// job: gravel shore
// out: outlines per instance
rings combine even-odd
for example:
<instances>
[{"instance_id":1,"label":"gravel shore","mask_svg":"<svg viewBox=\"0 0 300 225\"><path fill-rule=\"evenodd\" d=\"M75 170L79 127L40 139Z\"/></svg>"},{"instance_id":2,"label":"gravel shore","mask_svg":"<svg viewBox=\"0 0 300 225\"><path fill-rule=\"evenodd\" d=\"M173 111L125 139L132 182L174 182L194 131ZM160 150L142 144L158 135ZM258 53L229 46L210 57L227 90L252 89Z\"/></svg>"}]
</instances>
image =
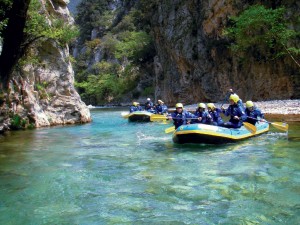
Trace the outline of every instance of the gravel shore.
<instances>
[{"instance_id":1,"label":"gravel shore","mask_svg":"<svg viewBox=\"0 0 300 225\"><path fill-rule=\"evenodd\" d=\"M254 102L255 105L264 113L267 118L281 118L281 120L286 121L300 121L300 100L273 100L275 101L270 101Z\"/></svg>"}]
</instances>

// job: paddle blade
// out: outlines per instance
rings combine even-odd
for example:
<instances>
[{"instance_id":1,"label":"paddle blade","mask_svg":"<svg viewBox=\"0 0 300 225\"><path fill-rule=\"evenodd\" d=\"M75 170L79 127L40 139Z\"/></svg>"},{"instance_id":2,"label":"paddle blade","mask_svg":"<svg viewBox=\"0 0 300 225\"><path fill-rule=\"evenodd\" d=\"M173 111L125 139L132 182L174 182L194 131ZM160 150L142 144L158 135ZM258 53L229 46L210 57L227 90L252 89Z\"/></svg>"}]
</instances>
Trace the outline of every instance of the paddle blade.
<instances>
[{"instance_id":1,"label":"paddle blade","mask_svg":"<svg viewBox=\"0 0 300 225\"><path fill-rule=\"evenodd\" d=\"M173 126L165 129L165 133L168 133L176 131L175 130L175 126Z\"/></svg>"},{"instance_id":2,"label":"paddle blade","mask_svg":"<svg viewBox=\"0 0 300 225\"><path fill-rule=\"evenodd\" d=\"M126 112L122 112L121 115L122 117L126 119L129 118L130 113Z\"/></svg>"},{"instance_id":3,"label":"paddle blade","mask_svg":"<svg viewBox=\"0 0 300 225\"><path fill-rule=\"evenodd\" d=\"M288 124L280 122L274 122L270 123L272 125L276 128L283 131L288 131L288 126L289 128Z\"/></svg>"},{"instance_id":4,"label":"paddle blade","mask_svg":"<svg viewBox=\"0 0 300 225\"><path fill-rule=\"evenodd\" d=\"M243 122L243 124L247 130L251 132L253 134L255 134L257 129L256 129L255 125L252 124L247 122Z\"/></svg>"},{"instance_id":5,"label":"paddle blade","mask_svg":"<svg viewBox=\"0 0 300 225\"><path fill-rule=\"evenodd\" d=\"M163 115L154 114L150 116L150 121L154 122L155 121L163 121L167 120L167 117L164 115Z\"/></svg>"}]
</instances>

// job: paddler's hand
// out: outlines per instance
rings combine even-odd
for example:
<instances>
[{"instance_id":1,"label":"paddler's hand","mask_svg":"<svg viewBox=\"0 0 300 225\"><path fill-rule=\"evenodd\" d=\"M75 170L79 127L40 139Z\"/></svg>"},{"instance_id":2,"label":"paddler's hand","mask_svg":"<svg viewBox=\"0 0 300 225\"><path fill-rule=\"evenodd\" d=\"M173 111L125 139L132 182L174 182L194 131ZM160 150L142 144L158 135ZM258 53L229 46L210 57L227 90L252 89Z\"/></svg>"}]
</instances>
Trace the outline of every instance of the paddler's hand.
<instances>
[{"instance_id":1,"label":"paddler's hand","mask_svg":"<svg viewBox=\"0 0 300 225\"><path fill-rule=\"evenodd\" d=\"M198 120L201 121L202 119L202 117L198 117Z\"/></svg>"},{"instance_id":2,"label":"paddler's hand","mask_svg":"<svg viewBox=\"0 0 300 225\"><path fill-rule=\"evenodd\" d=\"M238 116L234 116L233 119L237 120L241 120L240 119Z\"/></svg>"}]
</instances>

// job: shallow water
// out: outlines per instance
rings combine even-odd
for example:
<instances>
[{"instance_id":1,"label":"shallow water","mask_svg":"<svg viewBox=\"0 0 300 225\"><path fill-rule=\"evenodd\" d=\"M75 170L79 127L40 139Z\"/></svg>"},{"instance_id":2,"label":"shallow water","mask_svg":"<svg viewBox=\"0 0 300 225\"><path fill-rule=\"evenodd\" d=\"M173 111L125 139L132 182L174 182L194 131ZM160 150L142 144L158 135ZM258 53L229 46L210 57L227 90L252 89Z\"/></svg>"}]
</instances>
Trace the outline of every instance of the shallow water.
<instances>
[{"instance_id":1,"label":"shallow water","mask_svg":"<svg viewBox=\"0 0 300 225\"><path fill-rule=\"evenodd\" d=\"M92 109L93 122L89 124L39 129L12 133L0 139L0 224L209 224L299 224L300 218L300 123L290 124L289 134L279 132L272 127L269 133L237 143L217 146L211 145L177 145L172 142L171 136L163 131L172 124L148 123L129 123L120 116L121 111L114 109Z\"/></svg>"}]
</instances>

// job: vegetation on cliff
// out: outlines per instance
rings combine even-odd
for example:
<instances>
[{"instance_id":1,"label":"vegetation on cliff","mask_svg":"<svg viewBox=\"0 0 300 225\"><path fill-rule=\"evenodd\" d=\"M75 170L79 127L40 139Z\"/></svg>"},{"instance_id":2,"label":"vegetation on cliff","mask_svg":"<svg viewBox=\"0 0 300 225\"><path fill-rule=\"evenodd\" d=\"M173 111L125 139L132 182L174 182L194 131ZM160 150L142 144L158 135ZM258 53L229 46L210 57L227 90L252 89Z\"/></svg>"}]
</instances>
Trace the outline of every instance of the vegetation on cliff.
<instances>
[{"instance_id":1,"label":"vegetation on cliff","mask_svg":"<svg viewBox=\"0 0 300 225\"><path fill-rule=\"evenodd\" d=\"M69 43L78 36L78 31L76 27L71 24L66 23L62 19L58 19L48 14L44 5L38 0L30 0L22 1L18 0L14 1L10 0L4 0L0 5L0 34L2 41L3 48L0 57L0 74L3 87L7 87L12 70L23 56L23 64L35 62L37 61L32 59L34 56L28 50L32 45L41 39L51 39L64 46L65 44Z\"/></svg>"},{"instance_id":2,"label":"vegetation on cliff","mask_svg":"<svg viewBox=\"0 0 300 225\"><path fill-rule=\"evenodd\" d=\"M241 13L239 16L231 17L231 23L232 25L225 29L225 35L226 35L234 40L234 42L231 46L232 50L237 53L255 52L258 57L268 60L272 60L278 57L288 54L300 68L300 63L293 57L300 54L300 49L294 46L293 45L293 40L299 37L300 34L288 27L288 22L285 16L286 12L286 9L282 7L274 9L268 9L261 5L253 5Z\"/></svg>"},{"instance_id":3,"label":"vegetation on cliff","mask_svg":"<svg viewBox=\"0 0 300 225\"><path fill-rule=\"evenodd\" d=\"M81 96L86 103L91 104L98 104L117 101L124 95L133 91L133 98L145 94L141 91L136 89L138 82L145 72L146 64L152 60L155 52L153 42L148 29L149 27L140 8L140 4L135 1L121 1L119 5L113 1L105 0L93 0L91 1L82 1L77 8L78 13L76 19L77 24L80 28L79 48L82 50L75 63L76 85L78 88ZM142 88L147 91L153 89L151 83Z\"/></svg>"},{"instance_id":4,"label":"vegetation on cliff","mask_svg":"<svg viewBox=\"0 0 300 225\"><path fill-rule=\"evenodd\" d=\"M0 75L1 79L0 94L0 128L3 128L2 124L4 120L6 129L16 129L27 128L33 126L34 120L29 118L28 111L32 110L29 105L28 91L34 91L41 101L44 95L49 96L44 89L40 89L38 82L32 80L32 78L39 81L40 77L34 78L35 74L27 74L23 72L24 67L35 69L46 65L45 60L47 54L43 55L45 58L42 58L39 54L39 50L43 43L50 42L59 48L63 49L72 41L76 38L79 33L77 27L68 22L67 18L59 17L51 1L44 2L39 0L28 0L24 1L18 0L5 0L0 2L0 47L2 47L2 52L0 49ZM33 90L30 89L32 84Z\"/></svg>"}]
</instances>

